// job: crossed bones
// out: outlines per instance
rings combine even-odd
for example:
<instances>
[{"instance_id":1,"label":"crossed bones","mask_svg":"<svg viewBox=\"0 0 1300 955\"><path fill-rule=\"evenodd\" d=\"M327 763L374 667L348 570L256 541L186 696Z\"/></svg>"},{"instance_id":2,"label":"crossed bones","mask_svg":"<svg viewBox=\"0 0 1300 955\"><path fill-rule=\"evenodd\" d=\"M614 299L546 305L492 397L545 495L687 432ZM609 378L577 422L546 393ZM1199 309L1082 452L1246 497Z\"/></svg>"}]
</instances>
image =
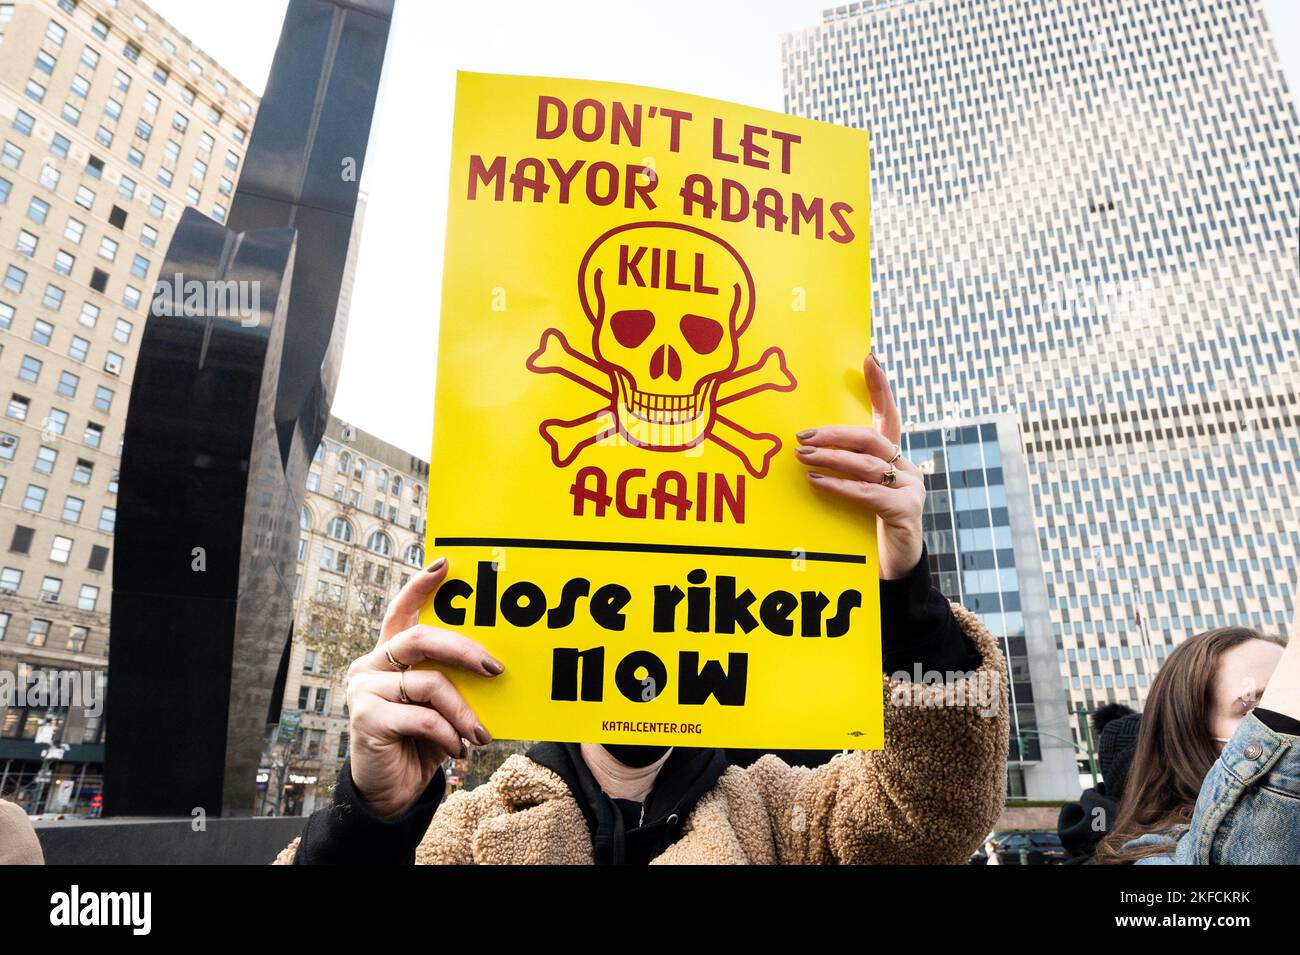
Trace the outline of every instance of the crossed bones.
<instances>
[{"instance_id":1,"label":"crossed bones","mask_svg":"<svg viewBox=\"0 0 1300 955\"><path fill-rule=\"evenodd\" d=\"M549 328L543 332L538 349L527 360L526 367L533 372L559 374L601 396L606 403L592 412L571 420L552 418L544 420L538 428L551 449L552 462L558 467L567 467L588 445L618 441L619 435L611 373L594 360L573 348L559 329ZM784 353L776 346L766 350L757 363L733 372L717 383L711 418L704 437L741 458L748 472L756 478L765 477L772 457L781 447L781 441L773 434L751 432L718 413L720 407L767 390L787 392L795 389L796 381L786 365Z\"/></svg>"}]
</instances>

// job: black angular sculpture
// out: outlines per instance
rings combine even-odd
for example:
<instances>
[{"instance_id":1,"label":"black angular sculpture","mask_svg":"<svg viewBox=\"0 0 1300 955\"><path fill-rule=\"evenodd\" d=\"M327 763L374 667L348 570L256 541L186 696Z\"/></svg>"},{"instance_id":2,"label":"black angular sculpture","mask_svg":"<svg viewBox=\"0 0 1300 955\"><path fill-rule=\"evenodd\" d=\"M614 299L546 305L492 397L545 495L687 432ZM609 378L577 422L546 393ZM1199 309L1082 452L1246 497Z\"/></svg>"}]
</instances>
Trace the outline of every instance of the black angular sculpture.
<instances>
[{"instance_id":1,"label":"black angular sculpture","mask_svg":"<svg viewBox=\"0 0 1300 955\"><path fill-rule=\"evenodd\" d=\"M322 437L335 385L347 317L337 315L357 196L392 15L393 0L291 0L226 228L187 208L171 241L142 340L126 423L115 538L112 621L106 710L105 815L244 815L252 812L256 772L268 722L276 721L290 629L299 504L312 453Z\"/></svg>"}]
</instances>

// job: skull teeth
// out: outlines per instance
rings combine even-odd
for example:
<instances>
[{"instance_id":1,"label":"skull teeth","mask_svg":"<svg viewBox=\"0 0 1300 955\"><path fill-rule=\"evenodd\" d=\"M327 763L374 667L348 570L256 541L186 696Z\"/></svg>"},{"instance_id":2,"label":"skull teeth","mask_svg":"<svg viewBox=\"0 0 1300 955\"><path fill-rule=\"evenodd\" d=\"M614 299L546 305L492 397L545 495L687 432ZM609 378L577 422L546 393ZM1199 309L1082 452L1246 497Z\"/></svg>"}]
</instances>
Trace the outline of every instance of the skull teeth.
<instances>
[{"instance_id":1,"label":"skull teeth","mask_svg":"<svg viewBox=\"0 0 1300 955\"><path fill-rule=\"evenodd\" d=\"M696 395L660 395L632 390L628 393L627 404L629 411L638 418L656 424L682 424L692 421L698 417L700 412L700 401Z\"/></svg>"}]
</instances>

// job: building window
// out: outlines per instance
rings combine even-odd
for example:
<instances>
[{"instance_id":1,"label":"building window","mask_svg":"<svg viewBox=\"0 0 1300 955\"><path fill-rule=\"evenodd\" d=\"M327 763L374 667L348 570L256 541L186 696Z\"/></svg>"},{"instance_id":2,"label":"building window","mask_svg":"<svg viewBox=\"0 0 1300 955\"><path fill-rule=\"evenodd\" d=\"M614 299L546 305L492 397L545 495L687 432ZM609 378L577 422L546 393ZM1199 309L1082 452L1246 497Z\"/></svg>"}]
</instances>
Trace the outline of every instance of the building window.
<instances>
[{"instance_id":1,"label":"building window","mask_svg":"<svg viewBox=\"0 0 1300 955\"><path fill-rule=\"evenodd\" d=\"M34 513L41 513L47 494L47 489L30 483L27 487L22 504L24 509Z\"/></svg>"},{"instance_id":2,"label":"building window","mask_svg":"<svg viewBox=\"0 0 1300 955\"><path fill-rule=\"evenodd\" d=\"M52 562L62 564L66 564L69 562L71 550L73 545L73 540L68 537L56 535L53 540L48 559Z\"/></svg>"},{"instance_id":3,"label":"building window","mask_svg":"<svg viewBox=\"0 0 1300 955\"><path fill-rule=\"evenodd\" d=\"M33 528L15 524L9 549L11 552L24 555L29 554L35 531Z\"/></svg>"},{"instance_id":4,"label":"building window","mask_svg":"<svg viewBox=\"0 0 1300 955\"><path fill-rule=\"evenodd\" d=\"M33 619L30 624L28 633L26 639L26 643L32 646L41 647L45 646L51 626L50 620L37 619Z\"/></svg>"},{"instance_id":5,"label":"building window","mask_svg":"<svg viewBox=\"0 0 1300 955\"><path fill-rule=\"evenodd\" d=\"M80 518L84 505L84 501L79 498L71 496L66 496L61 516L61 520L72 523L79 523Z\"/></svg>"},{"instance_id":6,"label":"building window","mask_svg":"<svg viewBox=\"0 0 1300 955\"><path fill-rule=\"evenodd\" d=\"M15 293L22 293L27 277L27 272L15 266L11 265L7 267L4 280L4 288Z\"/></svg>"},{"instance_id":7,"label":"building window","mask_svg":"<svg viewBox=\"0 0 1300 955\"><path fill-rule=\"evenodd\" d=\"M353 538L353 529L351 524L345 519L341 517L333 517L329 522L327 526L327 536L333 539L341 541L345 543L350 543Z\"/></svg>"},{"instance_id":8,"label":"building window","mask_svg":"<svg viewBox=\"0 0 1300 955\"><path fill-rule=\"evenodd\" d=\"M33 195L27 206L27 218L34 222L39 226L45 225L45 220L49 215L49 203L43 199L37 199Z\"/></svg>"},{"instance_id":9,"label":"building window","mask_svg":"<svg viewBox=\"0 0 1300 955\"><path fill-rule=\"evenodd\" d=\"M70 628L67 650L78 653L84 652L89 633L88 628L81 626L74 626Z\"/></svg>"},{"instance_id":10,"label":"building window","mask_svg":"<svg viewBox=\"0 0 1300 955\"><path fill-rule=\"evenodd\" d=\"M10 142L6 141L2 152L0 152L0 164L13 169L18 169L25 154L23 149Z\"/></svg>"},{"instance_id":11,"label":"building window","mask_svg":"<svg viewBox=\"0 0 1300 955\"><path fill-rule=\"evenodd\" d=\"M96 586L87 584L81 586L77 605L79 610L88 611L95 611L100 589Z\"/></svg>"},{"instance_id":12,"label":"building window","mask_svg":"<svg viewBox=\"0 0 1300 955\"><path fill-rule=\"evenodd\" d=\"M115 508L105 506L101 509L101 513L98 525L98 530L112 533L115 527L116 512Z\"/></svg>"}]
</instances>

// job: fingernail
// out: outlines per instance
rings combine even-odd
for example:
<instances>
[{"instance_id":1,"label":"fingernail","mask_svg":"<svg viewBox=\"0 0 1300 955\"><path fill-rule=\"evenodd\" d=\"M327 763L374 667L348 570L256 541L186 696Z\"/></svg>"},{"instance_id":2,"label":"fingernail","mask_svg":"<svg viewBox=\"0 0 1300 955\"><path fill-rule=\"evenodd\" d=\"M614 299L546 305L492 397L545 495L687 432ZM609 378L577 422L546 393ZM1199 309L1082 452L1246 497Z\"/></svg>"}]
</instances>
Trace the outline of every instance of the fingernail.
<instances>
[{"instance_id":1,"label":"fingernail","mask_svg":"<svg viewBox=\"0 0 1300 955\"><path fill-rule=\"evenodd\" d=\"M873 351L868 354L872 360L876 365L879 369L883 371L883 366L876 354Z\"/></svg>"},{"instance_id":2,"label":"fingernail","mask_svg":"<svg viewBox=\"0 0 1300 955\"><path fill-rule=\"evenodd\" d=\"M797 433L795 437L801 441L807 441L816 434L816 429L809 429Z\"/></svg>"},{"instance_id":3,"label":"fingernail","mask_svg":"<svg viewBox=\"0 0 1300 955\"><path fill-rule=\"evenodd\" d=\"M470 749L469 742L462 737L461 744L461 748L458 759L464 759L469 755Z\"/></svg>"},{"instance_id":4,"label":"fingernail","mask_svg":"<svg viewBox=\"0 0 1300 955\"><path fill-rule=\"evenodd\" d=\"M476 745L484 746L488 744L492 741L492 736L481 723L475 724L474 731Z\"/></svg>"},{"instance_id":5,"label":"fingernail","mask_svg":"<svg viewBox=\"0 0 1300 955\"><path fill-rule=\"evenodd\" d=\"M796 453L802 455L806 455L814 453L817 449L805 446L800 446L796 448Z\"/></svg>"},{"instance_id":6,"label":"fingernail","mask_svg":"<svg viewBox=\"0 0 1300 955\"><path fill-rule=\"evenodd\" d=\"M433 573L440 569L446 562L446 557L439 557L431 563L425 568L425 573Z\"/></svg>"},{"instance_id":7,"label":"fingernail","mask_svg":"<svg viewBox=\"0 0 1300 955\"><path fill-rule=\"evenodd\" d=\"M824 477L819 473L811 471L807 473L808 478L812 480L820 480Z\"/></svg>"},{"instance_id":8,"label":"fingernail","mask_svg":"<svg viewBox=\"0 0 1300 955\"><path fill-rule=\"evenodd\" d=\"M484 669L494 676L499 675L504 672L504 665L490 656L484 656L482 663Z\"/></svg>"}]
</instances>

